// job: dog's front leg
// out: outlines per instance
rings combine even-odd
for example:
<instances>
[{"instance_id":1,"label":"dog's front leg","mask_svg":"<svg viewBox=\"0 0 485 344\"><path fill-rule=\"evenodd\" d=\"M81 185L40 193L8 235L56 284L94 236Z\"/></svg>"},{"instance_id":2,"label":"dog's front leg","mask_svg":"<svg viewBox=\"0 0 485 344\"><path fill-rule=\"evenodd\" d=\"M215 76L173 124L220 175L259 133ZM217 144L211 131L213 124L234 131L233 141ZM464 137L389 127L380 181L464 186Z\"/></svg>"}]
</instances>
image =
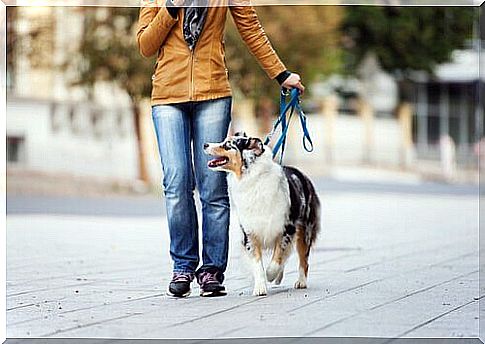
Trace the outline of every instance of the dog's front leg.
<instances>
[{"instance_id":1,"label":"dog's front leg","mask_svg":"<svg viewBox=\"0 0 485 344\"><path fill-rule=\"evenodd\" d=\"M259 240L253 238L253 247L251 260L253 265L252 269L253 271L254 284L253 295L258 296L262 296L267 295L266 277L263 265L262 256L262 249L261 244Z\"/></svg>"},{"instance_id":2,"label":"dog's front leg","mask_svg":"<svg viewBox=\"0 0 485 344\"><path fill-rule=\"evenodd\" d=\"M244 235L244 239L243 243L245 251L248 255L254 280L254 284L253 295L258 296L262 296L267 295L266 277L263 265L262 256L262 246L260 240L252 234L246 234L243 230Z\"/></svg>"}]
</instances>

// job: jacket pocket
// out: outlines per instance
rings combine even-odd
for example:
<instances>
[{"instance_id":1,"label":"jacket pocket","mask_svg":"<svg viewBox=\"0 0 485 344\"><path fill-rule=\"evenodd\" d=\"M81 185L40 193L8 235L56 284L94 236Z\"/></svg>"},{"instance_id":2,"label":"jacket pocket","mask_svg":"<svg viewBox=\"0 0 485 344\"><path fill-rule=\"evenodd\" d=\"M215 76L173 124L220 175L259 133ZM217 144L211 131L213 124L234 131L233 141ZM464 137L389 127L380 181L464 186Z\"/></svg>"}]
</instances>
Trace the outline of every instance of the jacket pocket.
<instances>
[{"instance_id":1,"label":"jacket pocket","mask_svg":"<svg viewBox=\"0 0 485 344\"><path fill-rule=\"evenodd\" d=\"M152 82L156 79L156 75L158 67L158 62L156 62L154 68L152 76L151 75Z\"/></svg>"},{"instance_id":2,"label":"jacket pocket","mask_svg":"<svg viewBox=\"0 0 485 344\"><path fill-rule=\"evenodd\" d=\"M220 42L218 49L213 49L215 50L212 55L210 60L211 66L211 90L214 92L222 92L227 90L228 86L228 72L225 61L225 54L224 49L223 42Z\"/></svg>"},{"instance_id":3,"label":"jacket pocket","mask_svg":"<svg viewBox=\"0 0 485 344\"><path fill-rule=\"evenodd\" d=\"M163 48L160 48L155 65L154 70L152 77L152 81L155 82L160 82L162 78L164 73L163 73L162 69L164 53Z\"/></svg>"}]
</instances>

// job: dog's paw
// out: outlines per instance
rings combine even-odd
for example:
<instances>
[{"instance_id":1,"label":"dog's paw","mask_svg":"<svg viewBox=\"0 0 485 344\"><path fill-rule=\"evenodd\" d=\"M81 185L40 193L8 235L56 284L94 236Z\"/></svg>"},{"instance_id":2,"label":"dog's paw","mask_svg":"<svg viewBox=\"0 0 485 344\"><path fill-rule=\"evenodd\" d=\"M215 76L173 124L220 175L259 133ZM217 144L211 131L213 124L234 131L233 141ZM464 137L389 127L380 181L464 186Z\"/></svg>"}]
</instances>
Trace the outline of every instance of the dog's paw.
<instances>
[{"instance_id":1,"label":"dog's paw","mask_svg":"<svg viewBox=\"0 0 485 344\"><path fill-rule=\"evenodd\" d=\"M280 285L282 281L284 275L284 271L282 269L276 278L275 281L275 285Z\"/></svg>"},{"instance_id":2,"label":"dog's paw","mask_svg":"<svg viewBox=\"0 0 485 344\"><path fill-rule=\"evenodd\" d=\"M262 282L256 282L253 291L253 296L263 296L267 295L267 290L266 283Z\"/></svg>"},{"instance_id":3,"label":"dog's paw","mask_svg":"<svg viewBox=\"0 0 485 344\"><path fill-rule=\"evenodd\" d=\"M279 276L282 271L282 269L281 265L271 262L268 266L266 270L266 275L268 282L273 282Z\"/></svg>"},{"instance_id":4,"label":"dog's paw","mask_svg":"<svg viewBox=\"0 0 485 344\"><path fill-rule=\"evenodd\" d=\"M307 284L306 280L302 280L300 279L295 282L294 287L296 289L305 289L307 288Z\"/></svg>"}]
</instances>

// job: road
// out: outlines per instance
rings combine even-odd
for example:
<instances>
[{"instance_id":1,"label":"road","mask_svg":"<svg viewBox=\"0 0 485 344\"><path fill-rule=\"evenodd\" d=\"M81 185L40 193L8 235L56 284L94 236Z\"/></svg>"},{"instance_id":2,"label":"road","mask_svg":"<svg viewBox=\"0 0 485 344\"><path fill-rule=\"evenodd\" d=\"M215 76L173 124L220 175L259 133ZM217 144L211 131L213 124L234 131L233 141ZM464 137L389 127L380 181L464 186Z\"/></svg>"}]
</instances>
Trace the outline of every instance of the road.
<instances>
[{"instance_id":1,"label":"road","mask_svg":"<svg viewBox=\"0 0 485 344\"><path fill-rule=\"evenodd\" d=\"M323 180L316 183L323 203L323 232L310 259L309 289L295 291L292 286L297 276L295 259L290 259L282 286L271 286L267 297L253 297L239 248L239 232L234 225L231 229L232 243L227 277L228 297L212 299L199 298L196 284L188 299L170 299L163 294L170 277L167 228L161 200L151 197L96 199L55 198L8 196L7 202L7 337L202 338L278 336L439 337L476 337L478 333L478 205L475 187L458 187L435 184L399 185L344 183Z\"/></svg>"}]
</instances>

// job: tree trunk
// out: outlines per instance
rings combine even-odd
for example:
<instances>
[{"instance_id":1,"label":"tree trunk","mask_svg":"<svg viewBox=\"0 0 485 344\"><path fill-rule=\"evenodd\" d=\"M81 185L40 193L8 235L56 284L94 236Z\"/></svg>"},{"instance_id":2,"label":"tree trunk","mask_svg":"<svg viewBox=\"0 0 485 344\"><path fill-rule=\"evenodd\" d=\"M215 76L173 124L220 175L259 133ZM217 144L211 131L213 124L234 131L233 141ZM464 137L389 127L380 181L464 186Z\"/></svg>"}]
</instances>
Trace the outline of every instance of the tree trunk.
<instances>
[{"instance_id":1,"label":"tree trunk","mask_svg":"<svg viewBox=\"0 0 485 344\"><path fill-rule=\"evenodd\" d=\"M259 120L260 126L259 125L260 131L260 136L263 141L265 137L272 129L273 123L277 114L275 105L270 98L263 96L260 100L258 105L257 116Z\"/></svg>"},{"instance_id":2,"label":"tree trunk","mask_svg":"<svg viewBox=\"0 0 485 344\"><path fill-rule=\"evenodd\" d=\"M149 178L147 166L145 147L143 140L143 133L141 123L141 117L140 119L141 114L140 110L139 105L135 100L132 100L132 106L134 118L136 137L137 146L138 162L138 178L147 184L149 183Z\"/></svg>"},{"instance_id":3,"label":"tree trunk","mask_svg":"<svg viewBox=\"0 0 485 344\"><path fill-rule=\"evenodd\" d=\"M6 54L7 70L9 71L8 76L7 83L8 81L7 87L14 85L15 69L17 46L17 32L16 28L17 22L17 7L6 7L6 31Z\"/></svg>"}]
</instances>

